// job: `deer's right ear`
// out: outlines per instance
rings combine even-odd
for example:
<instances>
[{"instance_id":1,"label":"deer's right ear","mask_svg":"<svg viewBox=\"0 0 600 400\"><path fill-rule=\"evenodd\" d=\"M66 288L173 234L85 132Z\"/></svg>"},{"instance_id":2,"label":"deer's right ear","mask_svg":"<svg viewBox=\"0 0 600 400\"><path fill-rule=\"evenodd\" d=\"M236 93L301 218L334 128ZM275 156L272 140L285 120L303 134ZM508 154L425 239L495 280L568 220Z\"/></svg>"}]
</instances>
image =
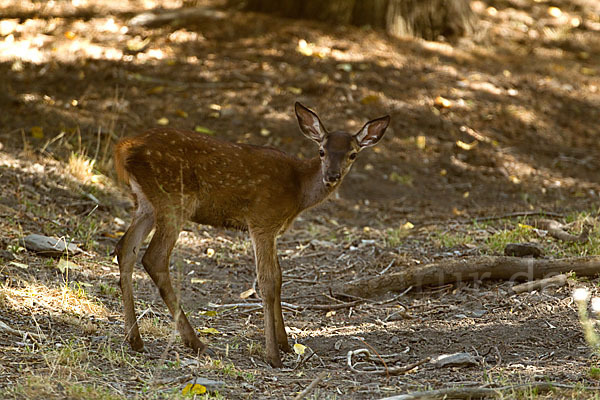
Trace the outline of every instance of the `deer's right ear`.
<instances>
[{"instance_id":1,"label":"deer's right ear","mask_svg":"<svg viewBox=\"0 0 600 400\"><path fill-rule=\"evenodd\" d=\"M298 119L299 124L300 128L304 135L313 140L319 143L322 142L326 134L326 130L321 122L319 118L315 113L304 106L297 101L295 104L295 112Z\"/></svg>"}]
</instances>

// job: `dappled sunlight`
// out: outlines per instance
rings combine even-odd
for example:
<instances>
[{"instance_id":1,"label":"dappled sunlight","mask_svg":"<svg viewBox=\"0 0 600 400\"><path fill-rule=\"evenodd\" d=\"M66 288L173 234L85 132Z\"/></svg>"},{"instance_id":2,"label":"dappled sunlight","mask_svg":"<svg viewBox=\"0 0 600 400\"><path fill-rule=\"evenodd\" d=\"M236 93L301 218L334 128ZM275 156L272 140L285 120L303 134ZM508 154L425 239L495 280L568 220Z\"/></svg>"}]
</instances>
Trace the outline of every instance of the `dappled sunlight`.
<instances>
[{"instance_id":1,"label":"dappled sunlight","mask_svg":"<svg viewBox=\"0 0 600 400\"><path fill-rule=\"evenodd\" d=\"M103 305L88 298L85 285L77 282L71 282L70 284L66 284L61 288L50 288L44 285L32 283L28 283L20 287L10 287L5 284L0 289L0 297L2 300L2 307L7 307L17 312L42 314L59 312L63 313L72 314L83 317L106 318L110 312Z\"/></svg>"}]
</instances>

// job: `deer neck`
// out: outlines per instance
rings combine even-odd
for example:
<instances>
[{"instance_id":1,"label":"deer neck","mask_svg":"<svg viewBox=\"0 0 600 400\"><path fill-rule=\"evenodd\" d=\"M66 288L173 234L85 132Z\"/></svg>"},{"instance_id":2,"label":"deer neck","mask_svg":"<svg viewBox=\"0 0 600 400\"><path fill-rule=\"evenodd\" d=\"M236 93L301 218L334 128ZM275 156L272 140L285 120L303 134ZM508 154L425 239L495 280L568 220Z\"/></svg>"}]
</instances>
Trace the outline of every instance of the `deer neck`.
<instances>
[{"instance_id":1,"label":"deer neck","mask_svg":"<svg viewBox=\"0 0 600 400\"><path fill-rule=\"evenodd\" d=\"M335 189L335 187L330 187L325 185L321 168L320 157L316 157L311 159L301 161L300 169L301 195L301 202L300 202L302 210L315 206L326 199Z\"/></svg>"}]
</instances>

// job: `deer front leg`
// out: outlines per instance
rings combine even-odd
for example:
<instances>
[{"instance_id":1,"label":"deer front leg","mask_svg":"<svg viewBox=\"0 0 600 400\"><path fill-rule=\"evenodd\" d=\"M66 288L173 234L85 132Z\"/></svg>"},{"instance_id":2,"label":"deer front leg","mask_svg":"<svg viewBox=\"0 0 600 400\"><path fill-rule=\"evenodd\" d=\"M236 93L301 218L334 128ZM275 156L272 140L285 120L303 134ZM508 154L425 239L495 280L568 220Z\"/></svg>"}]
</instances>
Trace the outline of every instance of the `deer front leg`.
<instances>
[{"instance_id":1,"label":"deer front leg","mask_svg":"<svg viewBox=\"0 0 600 400\"><path fill-rule=\"evenodd\" d=\"M179 229L169 222L161 221L157 221L156 231L142 260L144 267L158 288L161 296L168 308L175 322L184 344L193 349L195 353L200 354L204 352L206 348L205 344L199 340L180 305L179 300L172 286L169 270L169 261L172 249L176 242L179 233Z\"/></svg>"},{"instance_id":2,"label":"deer front leg","mask_svg":"<svg viewBox=\"0 0 600 400\"><path fill-rule=\"evenodd\" d=\"M285 337L285 330L283 324L283 319L281 313L280 297L281 285L281 271L276 257L275 236L271 234L259 234L251 230L251 236L253 243L255 254L258 284L263 304L264 320L265 348L267 362L274 367L279 368L283 367L279 351L278 343Z\"/></svg>"},{"instance_id":3,"label":"deer front leg","mask_svg":"<svg viewBox=\"0 0 600 400\"><path fill-rule=\"evenodd\" d=\"M291 352L292 348L290 347L285 329L285 324L283 318L281 303L281 295L282 275L281 268L278 261L276 253L275 255L275 261L277 265L279 273L279 277L278 281L279 283L276 287L276 294L274 302L274 307L275 327L277 342L281 351L287 352Z\"/></svg>"}]
</instances>

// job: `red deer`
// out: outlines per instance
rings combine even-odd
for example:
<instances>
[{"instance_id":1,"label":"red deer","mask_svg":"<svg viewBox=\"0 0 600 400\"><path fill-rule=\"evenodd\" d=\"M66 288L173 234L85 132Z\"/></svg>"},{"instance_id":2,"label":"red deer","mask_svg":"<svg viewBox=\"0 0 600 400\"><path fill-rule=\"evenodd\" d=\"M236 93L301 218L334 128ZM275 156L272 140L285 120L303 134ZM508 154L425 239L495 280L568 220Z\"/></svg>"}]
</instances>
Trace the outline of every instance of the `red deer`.
<instances>
[{"instance_id":1,"label":"red deer","mask_svg":"<svg viewBox=\"0 0 600 400\"><path fill-rule=\"evenodd\" d=\"M302 160L272 148L233 143L190 131L162 128L150 130L138 136L123 139L116 144L114 152L116 170L120 179L130 185L135 201L135 212L130 226L115 248L120 268L120 279L124 308L126 339L134 350L141 351L144 345L139 332L134 306L132 272L143 241L154 227L155 232L142 259L142 264L156 285L175 322L184 344L200 354L207 348L197 336L181 307L172 285L169 272L170 255L185 221L190 220L200 224L247 230L253 243L259 290L263 305L266 359L274 367L283 367L279 350L290 351L281 309L282 272L277 257L276 240L302 211L325 200L339 185L362 149L375 145L382 137L390 121L389 115L369 121L355 134L338 131L328 132L316 114L297 102L294 107L301 131L319 145L319 155L311 159Z\"/></svg>"}]
</instances>

